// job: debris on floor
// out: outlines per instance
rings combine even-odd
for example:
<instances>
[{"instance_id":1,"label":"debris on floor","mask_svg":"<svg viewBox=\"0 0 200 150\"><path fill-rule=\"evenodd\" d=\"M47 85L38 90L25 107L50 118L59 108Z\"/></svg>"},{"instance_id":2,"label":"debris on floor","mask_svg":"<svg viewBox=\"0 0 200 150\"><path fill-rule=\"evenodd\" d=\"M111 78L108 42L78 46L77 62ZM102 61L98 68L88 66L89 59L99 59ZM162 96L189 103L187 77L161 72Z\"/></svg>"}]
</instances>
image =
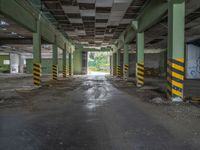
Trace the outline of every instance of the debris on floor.
<instances>
[{"instance_id":1,"label":"debris on floor","mask_svg":"<svg viewBox=\"0 0 200 150\"><path fill-rule=\"evenodd\" d=\"M198 104L199 106L200 102L200 97L198 96L188 96L190 97L186 97L184 100L189 102L193 104Z\"/></svg>"},{"instance_id":2,"label":"debris on floor","mask_svg":"<svg viewBox=\"0 0 200 150\"><path fill-rule=\"evenodd\" d=\"M155 77L159 76L160 72L159 68L151 68L145 67L145 71L144 72L146 76L153 76L151 77L155 76Z\"/></svg>"},{"instance_id":3,"label":"debris on floor","mask_svg":"<svg viewBox=\"0 0 200 150\"><path fill-rule=\"evenodd\" d=\"M164 101L161 97L156 97L152 99L149 101L156 104L160 104L164 103Z\"/></svg>"}]
</instances>

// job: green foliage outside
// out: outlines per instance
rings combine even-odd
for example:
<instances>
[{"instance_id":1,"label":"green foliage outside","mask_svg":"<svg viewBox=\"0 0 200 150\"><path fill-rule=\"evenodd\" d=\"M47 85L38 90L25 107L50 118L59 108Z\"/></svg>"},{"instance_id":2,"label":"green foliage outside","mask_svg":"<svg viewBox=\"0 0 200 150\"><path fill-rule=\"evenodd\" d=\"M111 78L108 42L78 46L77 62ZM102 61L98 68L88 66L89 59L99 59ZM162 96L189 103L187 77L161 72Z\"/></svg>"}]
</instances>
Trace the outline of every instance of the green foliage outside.
<instances>
[{"instance_id":1,"label":"green foliage outside","mask_svg":"<svg viewBox=\"0 0 200 150\"><path fill-rule=\"evenodd\" d=\"M88 65L89 71L102 72L109 72L110 66L110 61L109 52L89 52L88 57Z\"/></svg>"}]
</instances>

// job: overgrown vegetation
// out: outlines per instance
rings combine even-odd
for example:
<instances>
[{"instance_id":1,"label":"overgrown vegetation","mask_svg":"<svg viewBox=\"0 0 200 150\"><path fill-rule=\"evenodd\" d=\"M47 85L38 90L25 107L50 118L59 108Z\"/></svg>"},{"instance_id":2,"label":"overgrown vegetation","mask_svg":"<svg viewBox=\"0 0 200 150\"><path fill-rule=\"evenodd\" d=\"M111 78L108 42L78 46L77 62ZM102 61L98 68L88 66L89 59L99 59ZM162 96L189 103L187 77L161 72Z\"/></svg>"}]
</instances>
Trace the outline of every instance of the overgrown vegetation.
<instances>
[{"instance_id":1,"label":"overgrown vegetation","mask_svg":"<svg viewBox=\"0 0 200 150\"><path fill-rule=\"evenodd\" d=\"M89 52L88 57L88 63L89 71L102 72L109 72L110 68L110 61L109 52Z\"/></svg>"}]
</instances>

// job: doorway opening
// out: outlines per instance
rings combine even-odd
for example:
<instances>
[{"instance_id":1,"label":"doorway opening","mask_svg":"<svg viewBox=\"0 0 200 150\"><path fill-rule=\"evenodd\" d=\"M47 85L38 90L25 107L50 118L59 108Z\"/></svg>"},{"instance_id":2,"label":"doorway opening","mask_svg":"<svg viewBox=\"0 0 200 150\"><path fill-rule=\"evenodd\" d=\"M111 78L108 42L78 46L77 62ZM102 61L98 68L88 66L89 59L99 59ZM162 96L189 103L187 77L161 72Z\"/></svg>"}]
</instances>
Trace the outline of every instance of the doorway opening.
<instances>
[{"instance_id":1,"label":"doorway opening","mask_svg":"<svg viewBox=\"0 0 200 150\"><path fill-rule=\"evenodd\" d=\"M103 75L110 74L110 52L88 52L88 75Z\"/></svg>"}]
</instances>

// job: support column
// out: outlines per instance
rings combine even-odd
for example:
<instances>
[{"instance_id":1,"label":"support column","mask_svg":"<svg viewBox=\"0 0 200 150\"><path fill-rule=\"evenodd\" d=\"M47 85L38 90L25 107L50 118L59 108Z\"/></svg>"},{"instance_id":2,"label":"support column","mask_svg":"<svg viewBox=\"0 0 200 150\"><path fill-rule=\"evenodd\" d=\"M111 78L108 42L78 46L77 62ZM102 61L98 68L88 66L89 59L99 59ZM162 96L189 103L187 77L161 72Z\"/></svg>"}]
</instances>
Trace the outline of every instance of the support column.
<instances>
[{"instance_id":1,"label":"support column","mask_svg":"<svg viewBox=\"0 0 200 150\"><path fill-rule=\"evenodd\" d=\"M110 68L110 75L113 75L113 55L111 55L109 56ZM110 53L111 53L111 52L110 51Z\"/></svg>"},{"instance_id":2,"label":"support column","mask_svg":"<svg viewBox=\"0 0 200 150\"><path fill-rule=\"evenodd\" d=\"M67 69L66 58L66 49L64 49L63 52L63 58L62 61L63 59L62 65L63 63L63 78L66 78L67 73Z\"/></svg>"},{"instance_id":3,"label":"support column","mask_svg":"<svg viewBox=\"0 0 200 150\"><path fill-rule=\"evenodd\" d=\"M72 76L73 74L73 55L70 51L69 56L69 76Z\"/></svg>"},{"instance_id":4,"label":"support column","mask_svg":"<svg viewBox=\"0 0 200 150\"><path fill-rule=\"evenodd\" d=\"M121 51L119 50L117 50L117 77L121 77L121 66L120 57Z\"/></svg>"},{"instance_id":5,"label":"support column","mask_svg":"<svg viewBox=\"0 0 200 150\"><path fill-rule=\"evenodd\" d=\"M112 60L113 64L112 62L113 66L112 65L113 69L112 67L113 72L112 70L113 76L116 76L118 74L116 72L117 68L116 57L116 53L113 53L112 56Z\"/></svg>"},{"instance_id":6,"label":"support column","mask_svg":"<svg viewBox=\"0 0 200 150\"><path fill-rule=\"evenodd\" d=\"M41 36L40 21L40 17L42 16L39 16L39 18L37 22L37 32L35 33L33 33L33 82L35 86L40 86L41 84Z\"/></svg>"},{"instance_id":7,"label":"support column","mask_svg":"<svg viewBox=\"0 0 200 150\"><path fill-rule=\"evenodd\" d=\"M123 57L124 55L123 63L124 67L123 65L123 77L126 81L128 79L129 73L129 52L128 45L126 44L124 44L124 53Z\"/></svg>"},{"instance_id":8,"label":"support column","mask_svg":"<svg viewBox=\"0 0 200 150\"><path fill-rule=\"evenodd\" d=\"M52 59L53 59L52 63L53 61L52 66L52 78L53 80L57 80L58 74L58 50L57 45L53 44L53 56Z\"/></svg>"},{"instance_id":9,"label":"support column","mask_svg":"<svg viewBox=\"0 0 200 150\"><path fill-rule=\"evenodd\" d=\"M159 66L160 76L162 77L166 77L167 73L167 51L163 51L161 52L160 53L160 59Z\"/></svg>"},{"instance_id":10,"label":"support column","mask_svg":"<svg viewBox=\"0 0 200 150\"><path fill-rule=\"evenodd\" d=\"M136 69L136 83L137 87L142 87L144 84L144 33L137 33L137 50L136 54L137 58Z\"/></svg>"},{"instance_id":11,"label":"support column","mask_svg":"<svg viewBox=\"0 0 200 150\"><path fill-rule=\"evenodd\" d=\"M184 44L184 40L185 34L184 36L185 20L185 1L183 0L172 0L174 1L169 1L168 16L168 58L167 77L168 83L167 92L168 98L172 99L177 101L177 100L181 101L183 97L183 92L184 72L185 68L184 61L184 51L185 47Z\"/></svg>"}]
</instances>

